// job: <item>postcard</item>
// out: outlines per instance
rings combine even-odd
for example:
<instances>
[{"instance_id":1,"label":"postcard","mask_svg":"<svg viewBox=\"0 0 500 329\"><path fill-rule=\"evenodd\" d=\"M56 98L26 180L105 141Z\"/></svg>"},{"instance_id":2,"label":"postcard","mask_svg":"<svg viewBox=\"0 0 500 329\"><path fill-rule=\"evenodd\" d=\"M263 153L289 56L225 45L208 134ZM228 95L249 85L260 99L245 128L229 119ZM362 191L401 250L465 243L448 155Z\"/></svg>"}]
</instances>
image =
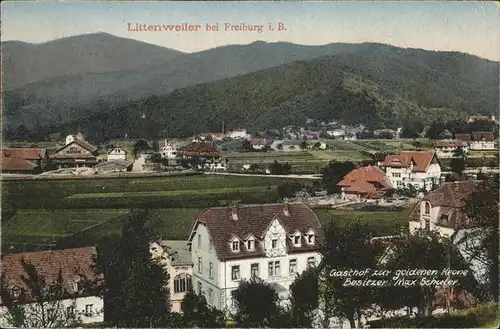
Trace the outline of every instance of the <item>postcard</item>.
<instances>
[{"instance_id":1,"label":"postcard","mask_svg":"<svg viewBox=\"0 0 500 329\"><path fill-rule=\"evenodd\" d=\"M394 328L415 327L498 328L499 260L499 120L500 2L358 1L217 2L213 1L88 1L4 1L1 5L2 110L0 327L7 328L155 327L162 328Z\"/></svg>"}]
</instances>

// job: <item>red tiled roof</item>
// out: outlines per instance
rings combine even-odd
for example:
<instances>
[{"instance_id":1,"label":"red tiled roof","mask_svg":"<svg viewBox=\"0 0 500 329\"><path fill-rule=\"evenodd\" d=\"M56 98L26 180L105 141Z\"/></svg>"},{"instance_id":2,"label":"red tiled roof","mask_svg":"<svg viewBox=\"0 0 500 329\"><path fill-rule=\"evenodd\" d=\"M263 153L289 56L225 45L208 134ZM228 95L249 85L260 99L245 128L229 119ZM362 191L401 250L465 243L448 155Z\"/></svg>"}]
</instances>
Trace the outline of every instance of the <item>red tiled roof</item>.
<instances>
[{"instance_id":1,"label":"red tiled roof","mask_svg":"<svg viewBox=\"0 0 500 329\"><path fill-rule=\"evenodd\" d=\"M180 148L179 151L183 156L219 156L220 154L219 150L216 144L212 142L193 142L189 144Z\"/></svg>"},{"instance_id":2,"label":"red tiled roof","mask_svg":"<svg viewBox=\"0 0 500 329\"><path fill-rule=\"evenodd\" d=\"M480 183L479 181L468 180L464 181L449 182L443 183L440 187L426 195L422 200L430 202L433 207L438 206L445 207L460 208L464 207L470 195L476 191Z\"/></svg>"},{"instance_id":3,"label":"red tiled roof","mask_svg":"<svg viewBox=\"0 0 500 329\"><path fill-rule=\"evenodd\" d=\"M438 141L436 145L437 148L446 147L467 147L468 145L469 144L465 141L461 140L440 140L442 141Z\"/></svg>"},{"instance_id":4,"label":"red tiled roof","mask_svg":"<svg viewBox=\"0 0 500 329\"><path fill-rule=\"evenodd\" d=\"M73 285L75 281L83 277L92 280L98 279L98 275L93 268L93 261L94 247L84 247L82 248L67 249L9 254L2 257L2 275L5 280L4 282L10 287L18 287L29 291L22 278L26 276L22 264L22 260L33 265L36 269L38 274L42 276L47 284L49 284L57 282L59 271L61 271L64 287L69 292L73 292Z\"/></svg>"},{"instance_id":5,"label":"red tiled roof","mask_svg":"<svg viewBox=\"0 0 500 329\"><path fill-rule=\"evenodd\" d=\"M379 193L393 188L392 184L390 183L385 174L381 169L375 166L369 166L365 167L359 168L353 170L343 177L343 179L336 185L345 188L345 192L378 197L383 195L383 193Z\"/></svg>"},{"instance_id":6,"label":"red tiled roof","mask_svg":"<svg viewBox=\"0 0 500 329\"><path fill-rule=\"evenodd\" d=\"M45 152L43 149L33 148L6 148L2 150L2 156L4 157L19 158L27 160L37 160L42 158Z\"/></svg>"},{"instance_id":7,"label":"red tiled roof","mask_svg":"<svg viewBox=\"0 0 500 329\"><path fill-rule=\"evenodd\" d=\"M315 235L315 244L311 245L307 244L303 235L301 247L297 247L293 246L291 239L287 236L287 244L288 252L294 252L317 251L324 239L320 222L314 211L304 204L300 203L288 204L240 205L237 208L237 220L233 219L232 211L233 207L214 207L207 210L198 216L195 226L200 225L206 225L211 235L214 246L220 260L233 259L238 259L252 257L261 257L265 256L262 244L259 243L274 219L277 218L286 231L288 236L298 231L305 235L311 228ZM230 250L230 242L232 238L246 239L250 235L256 236L255 251L247 251L244 247L242 251L235 253ZM288 207L288 215L285 214L286 207Z\"/></svg>"},{"instance_id":8,"label":"red tiled roof","mask_svg":"<svg viewBox=\"0 0 500 329\"><path fill-rule=\"evenodd\" d=\"M473 132L472 135L472 140L475 141L483 141L481 140L489 141L493 141L495 140L493 132Z\"/></svg>"},{"instance_id":9,"label":"red tiled roof","mask_svg":"<svg viewBox=\"0 0 500 329\"><path fill-rule=\"evenodd\" d=\"M2 157L0 167L2 172L3 171L31 171L39 167L35 164L29 161L20 158Z\"/></svg>"},{"instance_id":10,"label":"red tiled roof","mask_svg":"<svg viewBox=\"0 0 500 329\"><path fill-rule=\"evenodd\" d=\"M461 140L467 142L471 140L471 135L469 134L461 133L459 134L455 134L455 139L457 140Z\"/></svg>"},{"instance_id":11,"label":"red tiled roof","mask_svg":"<svg viewBox=\"0 0 500 329\"><path fill-rule=\"evenodd\" d=\"M412 162L413 164L413 172L425 172L431 163L434 157L434 151L403 151L396 155L388 155L383 162L383 166L392 167L409 167Z\"/></svg>"}]
</instances>

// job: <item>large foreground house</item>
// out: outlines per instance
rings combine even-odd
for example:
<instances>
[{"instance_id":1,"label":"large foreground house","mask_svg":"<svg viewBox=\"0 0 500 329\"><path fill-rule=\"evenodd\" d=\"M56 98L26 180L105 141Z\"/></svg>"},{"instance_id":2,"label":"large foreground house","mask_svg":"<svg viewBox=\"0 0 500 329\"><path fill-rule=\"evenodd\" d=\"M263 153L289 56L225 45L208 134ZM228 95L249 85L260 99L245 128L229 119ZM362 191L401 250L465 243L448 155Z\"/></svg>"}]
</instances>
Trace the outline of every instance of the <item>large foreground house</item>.
<instances>
[{"instance_id":1,"label":"large foreground house","mask_svg":"<svg viewBox=\"0 0 500 329\"><path fill-rule=\"evenodd\" d=\"M459 149L463 150L464 154L468 154L469 145L466 141L460 140L442 140L437 142L435 150L436 150L436 155L441 158L451 158L455 156L455 152Z\"/></svg>"},{"instance_id":2,"label":"large foreground house","mask_svg":"<svg viewBox=\"0 0 500 329\"><path fill-rule=\"evenodd\" d=\"M362 199L379 199L390 194L394 189L394 187L381 169L375 166L368 166L359 168L353 170L343 177L341 181L336 185L341 188L342 194L342 198L351 200Z\"/></svg>"},{"instance_id":3,"label":"large foreground house","mask_svg":"<svg viewBox=\"0 0 500 329\"><path fill-rule=\"evenodd\" d=\"M98 161L96 157L98 148L85 141L80 139L74 139L74 140L62 147L54 151L54 153L50 155L51 166L55 168L68 168L91 167L98 163Z\"/></svg>"},{"instance_id":4,"label":"large foreground house","mask_svg":"<svg viewBox=\"0 0 500 329\"><path fill-rule=\"evenodd\" d=\"M161 264L165 267L169 276L169 285L171 309L172 312L180 312L182 302L187 292L192 286L193 264L190 249L189 251L188 241L178 240L162 240L151 243L150 249L153 259L159 260Z\"/></svg>"},{"instance_id":5,"label":"large foreground house","mask_svg":"<svg viewBox=\"0 0 500 329\"><path fill-rule=\"evenodd\" d=\"M441 172L441 167L434 151L403 151L396 155L388 155L381 165L392 185L399 189L407 187L411 185L417 189L429 191L440 182Z\"/></svg>"},{"instance_id":6,"label":"large foreground house","mask_svg":"<svg viewBox=\"0 0 500 329\"><path fill-rule=\"evenodd\" d=\"M39 275L43 276L48 288L57 282L60 272L62 276L62 284L66 293L62 296L61 303L61 312L78 314L83 323L103 322L103 300L85 289L84 280L95 280L100 278L94 270L93 256L95 251L93 247L78 248L48 251L43 251L9 254L2 257L2 279L7 288L14 299L23 298L26 311L29 317L38 316L42 313L38 304L34 303L32 291L26 284L23 278L27 277L23 267L22 261L33 265ZM5 315L7 310L0 300L0 327L9 327ZM32 325L37 328L41 325Z\"/></svg>"},{"instance_id":7,"label":"large foreground house","mask_svg":"<svg viewBox=\"0 0 500 329\"><path fill-rule=\"evenodd\" d=\"M296 276L311 266L316 266L320 260L319 248L324 238L318 217L310 208L301 203L286 204L238 205L210 208L198 216L189 238L189 244L194 265L193 274L194 291L205 296L209 304L221 310L232 312L234 304L231 293L237 288L242 280L248 280L254 277L259 277L272 286L284 303L288 298L289 288Z\"/></svg>"}]
</instances>

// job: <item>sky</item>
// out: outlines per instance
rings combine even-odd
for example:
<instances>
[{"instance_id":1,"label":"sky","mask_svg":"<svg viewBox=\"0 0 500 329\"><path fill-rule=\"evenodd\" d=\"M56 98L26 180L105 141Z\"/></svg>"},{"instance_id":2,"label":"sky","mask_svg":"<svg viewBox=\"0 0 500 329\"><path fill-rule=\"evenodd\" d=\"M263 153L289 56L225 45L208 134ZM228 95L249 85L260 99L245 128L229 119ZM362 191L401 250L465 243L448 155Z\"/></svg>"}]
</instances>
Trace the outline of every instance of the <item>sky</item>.
<instances>
[{"instance_id":1,"label":"sky","mask_svg":"<svg viewBox=\"0 0 500 329\"><path fill-rule=\"evenodd\" d=\"M351 1L337 2L116 2L3 2L1 8L2 19L1 26L2 41L12 40L39 43L74 35L101 32L138 40L186 52L194 52L229 44L246 44L259 40L270 42L282 41L308 45L315 45L339 42L355 43L366 42L378 42L402 47L465 52L493 60L500 60L500 2L357 2ZM201 26L199 31L134 31L136 24L161 25L181 24L186 23ZM226 23L237 25L263 25L264 30L260 33L256 31L225 31ZM219 31L206 31L206 24L218 24ZM278 31L277 23L283 23L286 30ZM269 31L269 23L273 27L274 31Z\"/></svg>"}]
</instances>

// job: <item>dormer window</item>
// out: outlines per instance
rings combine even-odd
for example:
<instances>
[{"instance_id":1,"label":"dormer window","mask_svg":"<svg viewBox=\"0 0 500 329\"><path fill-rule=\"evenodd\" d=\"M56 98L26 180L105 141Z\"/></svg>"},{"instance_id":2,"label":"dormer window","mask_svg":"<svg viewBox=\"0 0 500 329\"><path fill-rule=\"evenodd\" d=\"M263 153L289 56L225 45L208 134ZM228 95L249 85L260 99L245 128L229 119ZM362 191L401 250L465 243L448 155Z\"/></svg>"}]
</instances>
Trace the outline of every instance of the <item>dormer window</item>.
<instances>
[{"instance_id":1,"label":"dormer window","mask_svg":"<svg viewBox=\"0 0 500 329\"><path fill-rule=\"evenodd\" d=\"M255 240L253 239L249 239L247 242L247 250L251 251L255 249Z\"/></svg>"},{"instance_id":2,"label":"dormer window","mask_svg":"<svg viewBox=\"0 0 500 329\"><path fill-rule=\"evenodd\" d=\"M292 237L292 241L294 246L299 247L301 246L301 234L300 232L296 232Z\"/></svg>"},{"instance_id":3,"label":"dormer window","mask_svg":"<svg viewBox=\"0 0 500 329\"><path fill-rule=\"evenodd\" d=\"M307 235L307 243L312 245L313 244L315 243L315 237L314 232L310 231L309 231Z\"/></svg>"},{"instance_id":4,"label":"dormer window","mask_svg":"<svg viewBox=\"0 0 500 329\"><path fill-rule=\"evenodd\" d=\"M240 250L240 241L238 240L233 240L231 243L231 250L234 252L239 252Z\"/></svg>"}]
</instances>

